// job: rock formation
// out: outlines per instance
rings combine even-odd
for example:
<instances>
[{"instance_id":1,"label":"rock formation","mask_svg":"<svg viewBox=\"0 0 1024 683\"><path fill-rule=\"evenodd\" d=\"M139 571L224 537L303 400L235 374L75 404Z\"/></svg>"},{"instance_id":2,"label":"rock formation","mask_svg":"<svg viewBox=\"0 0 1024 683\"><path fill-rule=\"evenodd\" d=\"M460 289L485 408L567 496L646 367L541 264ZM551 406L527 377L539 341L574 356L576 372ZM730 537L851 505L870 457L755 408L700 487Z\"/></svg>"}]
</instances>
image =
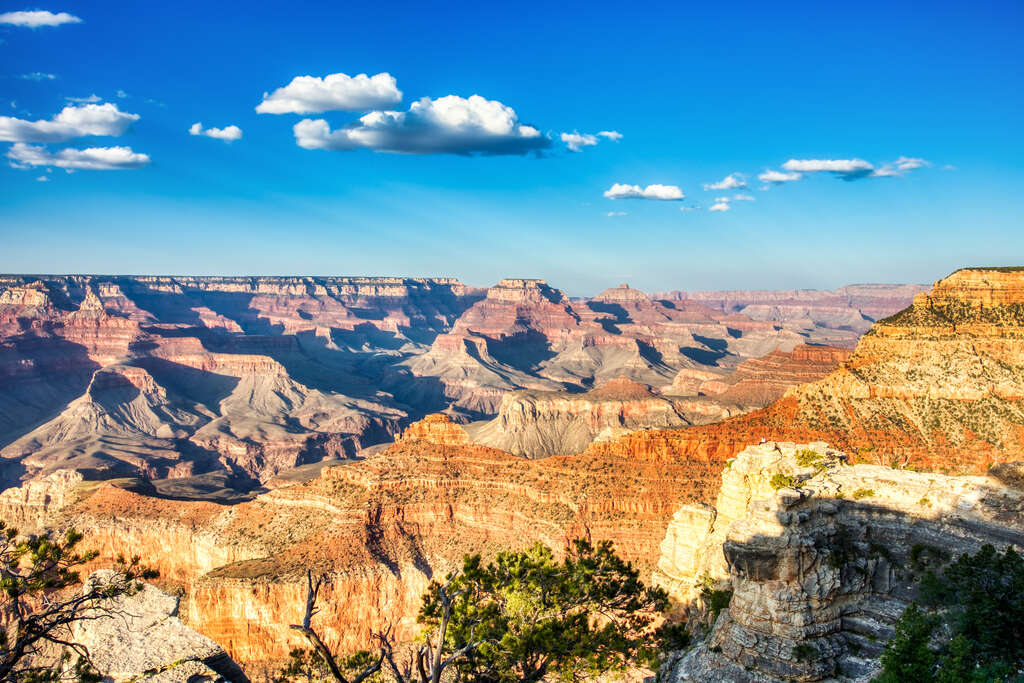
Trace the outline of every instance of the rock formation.
<instances>
[{"instance_id":1,"label":"rock formation","mask_svg":"<svg viewBox=\"0 0 1024 683\"><path fill-rule=\"evenodd\" d=\"M618 377L586 393L544 392L518 391L504 395L497 416L492 421L470 424L466 428L474 442L533 458L575 454L583 451L598 437L620 436L637 429L676 427L719 420L742 411L740 406L700 400L664 397L656 393L649 386Z\"/></svg>"},{"instance_id":2,"label":"rock formation","mask_svg":"<svg viewBox=\"0 0 1024 683\"><path fill-rule=\"evenodd\" d=\"M626 286L609 289L591 299L573 300L541 280L508 279L485 291L448 279L334 277L0 276L0 476L8 486L61 469L75 469L92 479L137 475L152 480L176 479L179 494L204 495L212 476L244 494L294 467L331 458L350 457L368 446L389 442L406 424L432 412L447 411L458 421L493 418L507 393L516 391L585 392L618 376L678 393L704 375L725 376L745 360L834 336L835 329L752 319L746 315L715 310L693 300L662 300ZM698 422L730 413L697 404ZM634 414L638 426L676 424L654 413L649 425Z\"/></svg>"},{"instance_id":3,"label":"rock formation","mask_svg":"<svg viewBox=\"0 0 1024 683\"><path fill-rule=\"evenodd\" d=\"M138 554L170 585L179 585L187 598L182 604L189 626L221 644L235 660L254 671L284 659L291 648L303 645L286 626L302 617L305 569L328 573L318 618L330 643L345 652L370 646L370 630L392 623L399 638L411 638L417 631L415 616L428 581L459 565L463 554L478 552L489 558L501 550L523 548L540 539L560 552L573 538L608 539L649 578L672 515L682 504L714 500L721 462L673 457L671 453L595 454L528 460L495 449L464 443L465 431L442 414L410 427L393 446L353 463L326 468L309 481L280 486L249 501L231 505L154 496L142 481L126 479L109 483L53 480L52 503L43 511L35 481L5 494L4 511L21 500L32 501L21 518L46 517L48 527L74 527L86 535L85 544L107 559Z\"/></svg>"},{"instance_id":4,"label":"rock formation","mask_svg":"<svg viewBox=\"0 0 1024 683\"><path fill-rule=\"evenodd\" d=\"M877 669L877 659L897 619L917 591L917 579L925 568L987 545L1024 547L1024 490L1011 475L1020 468L996 468L990 476L951 476L868 465L848 465L846 456L822 443L802 445L772 442L747 448L722 472L722 485L714 508L685 506L675 514L663 544L655 580L685 604L698 596L701 585L710 580L726 584L733 593L728 609L722 611L705 641L669 660L662 672L665 681L735 682L843 680L868 680ZM813 652L814 656L801 656L801 650Z\"/></svg>"},{"instance_id":5,"label":"rock formation","mask_svg":"<svg viewBox=\"0 0 1024 683\"><path fill-rule=\"evenodd\" d=\"M1024 447L1024 291L1024 269L964 269L936 283L930 293L917 295L910 307L873 325L844 364L821 380L794 387L767 408L711 425L693 427L668 437L676 441L681 454L714 451L727 458L760 439L777 440L826 441L849 453L855 460L885 464L896 463L947 472L983 472L991 464L1015 459Z\"/></svg>"},{"instance_id":6,"label":"rock formation","mask_svg":"<svg viewBox=\"0 0 1024 683\"><path fill-rule=\"evenodd\" d=\"M104 679L116 682L127 681L145 681L149 683L188 683L226 681L237 683L248 680L220 645L183 624L178 617L179 598L164 592L150 584L142 583L139 592L110 599L101 610L86 612L85 619L75 622L72 628L74 642L87 648L94 666ZM87 587L101 585L111 580L113 571L100 569L86 580Z\"/></svg>"}]
</instances>

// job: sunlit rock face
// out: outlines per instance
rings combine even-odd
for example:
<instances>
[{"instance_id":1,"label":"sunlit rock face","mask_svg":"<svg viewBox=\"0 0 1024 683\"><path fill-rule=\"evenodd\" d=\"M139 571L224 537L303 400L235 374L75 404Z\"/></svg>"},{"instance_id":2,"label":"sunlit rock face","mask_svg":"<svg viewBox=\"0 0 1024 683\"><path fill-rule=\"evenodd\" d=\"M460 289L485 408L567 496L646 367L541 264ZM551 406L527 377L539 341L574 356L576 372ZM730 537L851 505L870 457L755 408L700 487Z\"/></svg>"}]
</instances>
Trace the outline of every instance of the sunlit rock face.
<instances>
[{"instance_id":1,"label":"sunlit rock face","mask_svg":"<svg viewBox=\"0 0 1024 683\"><path fill-rule=\"evenodd\" d=\"M783 397L762 410L716 424L685 429L680 447L689 452L738 453L745 445L766 440L826 441L849 453L855 461L906 464L942 472L983 472L992 464L1016 459L1024 448L1024 303L1021 297L1024 269L967 269L937 282L929 294L919 294L910 307L875 324L840 367L820 380L789 388Z\"/></svg>"},{"instance_id":2,"label":"sunlit rock face","mask_svg":"<svg viewBox=\"0 0 1024 683\"><path fill-rule=\"evenodd\" d=\"M983 544L1024 547L1024 489L1020 488L1019 466L994 467L990 476L951 476L868 465L850 465L847 456L821 442L802 445L771 442L746 448L722 473L722 484L714 508L683 506L675 515L664 540L655 580L685 605L698 599L701 585L709 580L734 592L729 607L720 614L705 642L672 658L662 671L667 681L766 681L869 680L877 671L878 657L900 614L916 594L917 578L939 559L978 551ZM798 645L813 649L813 657L799 657ZM776 475L790 478L781 487Z\"/></svg>"}]
</instances>

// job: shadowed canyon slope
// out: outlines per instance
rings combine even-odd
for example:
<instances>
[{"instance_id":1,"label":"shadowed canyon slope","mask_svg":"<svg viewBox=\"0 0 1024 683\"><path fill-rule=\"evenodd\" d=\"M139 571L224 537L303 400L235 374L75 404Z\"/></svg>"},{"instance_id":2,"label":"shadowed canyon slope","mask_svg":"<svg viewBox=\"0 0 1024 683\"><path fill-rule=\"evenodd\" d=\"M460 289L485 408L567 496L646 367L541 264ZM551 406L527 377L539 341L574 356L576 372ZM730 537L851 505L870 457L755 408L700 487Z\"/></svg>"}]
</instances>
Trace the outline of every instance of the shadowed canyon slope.
<instances>
[{"instance_id":1,"label":"shadowed canyon slope","mask_svg":"<svg viewBox=\"0 0 1024 683\"><path fill-rule=\"evenodd\" d=\"M329 458L350 457L364 447L389 441L402 427L428 413L446 410L459 421L494 417L508 392L522 390L582 393L620 375L675 395L698 396L701 383L711 379L729 382L729 374L746 360L839 336L849 343L856 333L823 325L754 320L741 314L719 312L694 301L659 301L626 286L610 289L591 299L572 300L540 280L506 280L488 290L469 287L451 279L266 277L0 276L0 453L8 483L62 468L80 470L95 478L121 475L190 480L196 490L228 486L249 490L288 468ZM702 407L701 419L635 421L623 426L686 424L731 414L736 405L726 410ZM725 399L748 410L766 401L749 394ZM902 285L881 289L879 310L902 294Z\"/></svg>"}]
</instances>

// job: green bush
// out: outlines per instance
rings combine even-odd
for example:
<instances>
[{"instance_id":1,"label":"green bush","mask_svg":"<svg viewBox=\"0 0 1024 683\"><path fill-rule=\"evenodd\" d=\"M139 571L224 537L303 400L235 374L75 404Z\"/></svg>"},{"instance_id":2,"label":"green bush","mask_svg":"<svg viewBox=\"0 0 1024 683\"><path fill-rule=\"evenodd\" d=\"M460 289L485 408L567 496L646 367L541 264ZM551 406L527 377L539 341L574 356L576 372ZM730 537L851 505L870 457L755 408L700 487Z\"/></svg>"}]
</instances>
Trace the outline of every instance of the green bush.
<instances>
[{"instance_id":1,"label":"green bush","mask_svg":"<svg viewBox=\"0 0 1024 683\"><path fill-rule=\"evenodd\" d=\"M875 492L871 489L863 488L859 488L853 492L852 496L855 500L859 500L870 497L874 496Z\"/></svg>"},{"instance_id":2,"label":"green bush","mask_svg":"<svg viewBox=\"0 0 1024 683\"><path fill-rule=\"evenodd\" d=\"M770 484L774 490L778 490L784 488L796 488L797 484L794 478L790 475L779 473L775 473L770 480Z\"/></svg>"}]
</instances>

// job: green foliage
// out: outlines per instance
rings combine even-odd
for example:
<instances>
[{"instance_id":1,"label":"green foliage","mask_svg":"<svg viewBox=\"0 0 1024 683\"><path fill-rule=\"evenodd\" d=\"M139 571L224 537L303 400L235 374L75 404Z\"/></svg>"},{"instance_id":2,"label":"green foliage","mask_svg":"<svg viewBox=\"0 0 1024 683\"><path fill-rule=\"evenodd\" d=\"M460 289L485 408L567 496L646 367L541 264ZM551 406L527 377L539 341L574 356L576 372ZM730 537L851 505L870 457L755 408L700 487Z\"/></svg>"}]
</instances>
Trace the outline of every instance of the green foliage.
<instances>
[{"instance_id":1,"label":"green foliage","mask_svg":"<svg viewBox=\"0 0 1024 683\"><path fill-rule=\"evenodd\" d=\"M325 660L316 650L295 648L289 654L288 663L279 670L277 674L271 677L272 683L319 683L333 680ZM350 680L373 664L375 658L369 651L358 651L350 655L337 658L337 663L341 672ZM377 682L386 680L382 674L378 672L363 680Z\"/></svg>"},{"instance_id":2,"label":"green foliage","mask_svg":"<svg viewBox=\"0 0 1024 683\"><path fill-rule=\"evenodd\" d=\"M876 683L930 683L934 677L933 672L938 656L929 646L929 642L938 624L938 620L922 611L916 604L911 604L905 611L898 624L893 638L887 645L881 659L882 667L882 674L875 679Z\"/></svg>"},{"instance_id":3,"label":"green foliage","mask_svg":"<svg viewBox=\"0 0 1024 683\"><path fill-rule=\"evenodd\" d=\"M870 489L862 488L857 488L852 494L853 499L858 500L874 496L875 494L874 490Z\"/></svg>"},{"instance_id":4,"label":"green foliage","mask_svg":"<svg viewBox=\"0 0 1024 683\"><path fill-rule=\"evenodd\" d=\"M645 586L639 579L638 571L615 554L609 541L592 545L579 539L563 561L556 561L550 549L538 543L525 552L504 552L486 566L479 556L466 556L462 572L445 587L453 606L446 634L446 649L455 653L473 644L453 665L457 680L491 683L553 679L590 680L608 672L620 671L641 660L651 657L651 624L655 615L668 609L667 595L661 590ZM440 627L444 614L440 584L434 583L424 598L419 620L427 626L426 637L428 643ZM661 637L679 642L683 630L663 627Z\"/></svg>"},{"instance_id":5,"label":"green foliage","mask_svg":"<svg viewBox=\"0 0 1024 683\"><path fill-rule=\"evenodd\" d=\"M98 557L96 551L80 552L76 549L84 537L72 528L62 534L47 533L36 536L24 536L0 520L0 614L4 616L0 632L0 681L31 683L73 679L88 683L95 683L101 678L93 668L86 649L74 642L71 627L77 622L103 613L110 599L135 593L142 588L138 580L155 578L157 573L142 567L138 556L128 560L119 557L113 579L104 584L91 584L84 590L68 591L81 582L78 568ZM44 662L29 657L47 643L59 649L58 661Z\"/></svg>"},{"instance_id":6,"label":"green foliage","mask_svg":"<svg viewBox=\"0 0 1024 683\"><path fill-rule=\"evenodd\" d=\"M818 472L824 471L827 467L824 455L812 449L802 449L796 452L795 457L796 463L802 467L812 467Z\"/></svg>"},{"instance_id":7,"label":"green foliage","mask_svg":"<svg viewBox=\"0 0 1024 683\"><path fill-rule=\"evenodd\" d=\"M1002 554L987 544L974 556L963 555L938 573L930 569L921 581L921 602L928 612L915 605L908 607L897 626L896 635L887 647L882 659L883 673L877 680L883 682L937 680L941 683L980 683L988 681L1021 681L1019 672L1024 665L1024 560L1010 547Z\"/></svg>"},{"instance_id":8,"label":"green foliage","mask_svg":"<svg viewBox=\"0 0 1024 683\"><path fill-rule=\"evenodd\" d=\"M780 473L776 473L771 477L770 482L771 487L776 490L784 488L797 488L797 481L791 475Z\"/></svg>"}]
</instances>

